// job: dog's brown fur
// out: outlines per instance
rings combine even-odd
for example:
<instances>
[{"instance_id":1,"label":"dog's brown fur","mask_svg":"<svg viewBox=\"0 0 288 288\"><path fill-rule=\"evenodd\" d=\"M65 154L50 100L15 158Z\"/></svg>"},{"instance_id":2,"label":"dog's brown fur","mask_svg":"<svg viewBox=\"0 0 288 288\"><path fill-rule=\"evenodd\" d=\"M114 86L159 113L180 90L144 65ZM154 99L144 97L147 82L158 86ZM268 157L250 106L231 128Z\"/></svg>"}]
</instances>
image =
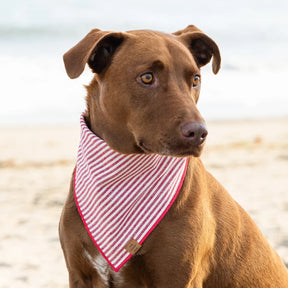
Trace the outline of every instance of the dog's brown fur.
<instances>
[{"instance_id":1,"label":"dog's brown fur","mask_svg":"<svg viewBox=\"0 0 288 288\"><path fill-rule=\"evenodd\" d=\"M189 164L183 186L178 197L162 221L146 240L138 254L133 257L116 273L109 266L94 260L102 257L90 238L83 224L74 201L73 182L62 215L59 229L61 242L69 274L70 288L83 287L112 288L189 288L236 288L245 287L249 288L288 287L288 273L280 258L270 246L249 216L229 195L226 191L204 168L199 157L203 147L206 134L199 141L185 130L200 129L202 135L205 130L205 123L196 107L201 85L191 86L191 79L200 73L200 68L213 58L212 64L214 74L218 72L221 60L219 50L214 41L193 25L171 35L153 31L105 32L95 29L63 56L68 75L72 78L78 77L83 71L87 62L95 74L94 78L88 87L86 121L92 131L107 142L112 148L121 153L156 153L175 156L190 156ZM141 82L141 75L146 72L153 73L154 81L150 86Z\"/></svg>"}]
</instances>

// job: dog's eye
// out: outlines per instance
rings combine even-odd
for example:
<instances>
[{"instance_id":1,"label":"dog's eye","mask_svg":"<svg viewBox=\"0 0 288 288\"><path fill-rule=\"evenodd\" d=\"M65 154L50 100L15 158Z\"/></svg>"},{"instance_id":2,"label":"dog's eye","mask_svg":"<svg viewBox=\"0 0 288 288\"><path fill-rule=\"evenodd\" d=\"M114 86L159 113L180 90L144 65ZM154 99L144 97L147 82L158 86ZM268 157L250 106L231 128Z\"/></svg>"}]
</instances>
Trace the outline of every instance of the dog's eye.
<instances>
[{"instance_id":1,"label":"dog's eye","mask_svg":"<svg viewBox=\"0 0 288 288\"><path fill-rule=\"evenodd\" d=\"M142 83L147 84L148 84L148 85L153 83L153 74L151 73L145 73L141 75L140 78L142 82Z\"/></svg>"},{"instance_id":2,"label":"dog's eye","mask_svg":"<svg viewBox=\"0 0 288 288\"><path fill-rule=\"evenodd\" d=\"M199 85L200 81L200 76L199 75L195 75L192 80L192 87L195 88Z\"/></svg>"}]
</instances>

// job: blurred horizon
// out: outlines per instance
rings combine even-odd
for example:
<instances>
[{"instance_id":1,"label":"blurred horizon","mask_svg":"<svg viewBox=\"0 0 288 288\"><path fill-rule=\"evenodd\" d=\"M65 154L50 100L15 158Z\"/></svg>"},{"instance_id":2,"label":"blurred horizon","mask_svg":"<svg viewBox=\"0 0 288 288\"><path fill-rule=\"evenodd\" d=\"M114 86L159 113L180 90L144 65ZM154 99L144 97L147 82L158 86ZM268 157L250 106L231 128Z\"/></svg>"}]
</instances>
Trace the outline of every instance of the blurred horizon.
<instances>
[{"instance_id":1,"label":"blurred horizon","mask_svg":"<svg viewBox=\"0 0 288 288\"><path fill-rule=\"evenodd\" d=\"M89 83L93 76L88 68L77 80L71 80L67 77L62 60L62 55L79 41L92 29L123 31L135 29L152 29L170 33L184 28L190 24L194 24L210 36L219 45L222 57L222 68L217 76L212 74L210 63L202 70L203 82L199 105L199 109L205 118L213 120L242 119L251 119L288 116L288 89L286 83L288 72L288 2L277 0L272 2L256 0L252 1L245 0L236 3L226 0L216 2L211 0L200 3L180 0L174 3L163 1L154 1L148 0L143 3L128 0L120 2L113 0L103 2L88 0L84 2L78 0L57 2L53 0L48 2L32 0L23 1L13 0L6 3L0 3L0 58L1 64L0 109L0 125L15 124L54 123L77 123L81 112L85 109L85 99L86 92L82 85Z\"/></svg>"}]
</instances>

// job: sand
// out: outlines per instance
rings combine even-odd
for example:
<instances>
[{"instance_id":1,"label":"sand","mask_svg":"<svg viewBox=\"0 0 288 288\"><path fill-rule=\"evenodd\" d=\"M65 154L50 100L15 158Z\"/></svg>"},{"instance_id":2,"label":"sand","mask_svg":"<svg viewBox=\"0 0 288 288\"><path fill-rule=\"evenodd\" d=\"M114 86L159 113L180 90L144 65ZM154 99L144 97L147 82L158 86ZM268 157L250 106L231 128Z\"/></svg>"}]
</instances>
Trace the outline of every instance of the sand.
<instances>
[{"instance_id":1,"label":"sand","mask_svg":"<svg viewBox=\"0 0 288 288\"><path fill-rule=\"evenodd\" d=\"M0 288L45 287L61 288L68 287L68 276L58 238L58 223L64 201L68 192L70 179L76 158L79 135L79 128L75 126L34 126L32 127L0 127L0 205ZM249 213L256 222L269 241L286 263L288 262L288 119L218 122L208 123L209 133L207 144L202 159L207 169L227 188L230 193Z\"/></svg>"}]
</instances>

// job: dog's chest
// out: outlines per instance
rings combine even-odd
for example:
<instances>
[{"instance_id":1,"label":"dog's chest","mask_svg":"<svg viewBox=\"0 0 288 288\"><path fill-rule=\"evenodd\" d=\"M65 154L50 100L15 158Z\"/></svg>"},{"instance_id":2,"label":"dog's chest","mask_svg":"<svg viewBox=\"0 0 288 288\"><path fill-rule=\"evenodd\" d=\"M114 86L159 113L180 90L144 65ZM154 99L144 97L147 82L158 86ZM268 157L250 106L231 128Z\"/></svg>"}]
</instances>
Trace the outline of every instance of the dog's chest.
<instances>
[{"instance_id":1,"label":"dog's chest","mask_svg":"<svg viewBox=\"0 0 288 288\"><path fill-rule=\"evenodd\" d=\"M93 268L94 268L102 280L106 288L110 287L110 283L113 282L113 286L123 285L124 281L124 277L121 272L121 271L117 272L113 271L108 263L100 253L97 255L93 257L88 253L90 252L85 251L85 255L88 260Z\"/></svg>"}]
</instances>

